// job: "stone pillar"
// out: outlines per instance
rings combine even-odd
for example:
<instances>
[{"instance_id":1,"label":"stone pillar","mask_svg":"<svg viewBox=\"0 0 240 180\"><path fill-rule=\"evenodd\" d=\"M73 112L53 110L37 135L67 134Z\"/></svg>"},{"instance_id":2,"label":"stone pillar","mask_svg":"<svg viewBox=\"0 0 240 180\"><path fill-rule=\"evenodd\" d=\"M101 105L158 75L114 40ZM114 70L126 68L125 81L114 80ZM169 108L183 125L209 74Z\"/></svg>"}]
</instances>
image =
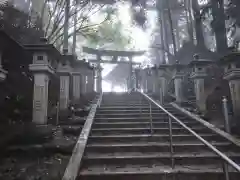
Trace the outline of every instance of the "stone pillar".
<instances>
[{"instance_id":1,"label":"stone pillar","mask_svg":"<svg viewBox=\"0 0 240 180\"><path fill-rule=\"evenodd\" d=\"M240 79L231 79L233 80L229 80L229 84L231 93L231 96L233 108L234 116L239 118L240 116ZM240 74L240 68L239 70L239 76Z\"/></svg>"},{"instance_id":2,"label":"stone pillar","mask_svg":"<svg viewBox=\"0 0 240 180\"><path fill-rule=\"evenodd\" d=\"M223 59L221 59L221 61L224 66L224 70L225 74L224 75L224 79L228 80L231 94L231 98L232 102L234 115L235 119L239 120L240 114L240 71L239 57L239 53L232 53L234 54L230 54ZM239 124L239 122L236 123Z\"/></svg>"},{"instance_id":3,"label":"stone pillar","mask_svg":"<svg viewBox=\"0 0 240 180\"><path fill-rule=\"evenodd\" d=\"M81 77L81 92L82 94L86 94L87 90L87 76L84 74L82 74Z\"/></svg>"},{"instance_id":4,"label":"stone pillar","mask_svg":"<svg viewBox=\"0 0 240 180\"><path fill-rule=\"evenodd\" d=\"M132 65L133 67L132 62L132 58L130 55L129 60L129 90L133 89L133 84L134 86L133 79L133 69Z\"/></svg>"},{"instance_id":5,"label":"stone pillar","mask_svg":"<svg viewBox=\"0 0 240 180\"><path fill-rule=\"evenodd\" d=\"M33 55L33 63L29 65L29 69L33 72L34 77L33 98L33 122L37 124L46 124L47 122L48 102L48 91L49 79L49 75L55 73L54 69L51 67L51 63L49 62L49 58L48 53L44 52L43 48L40 52L34 52ZM34 51L36 51L35 48Z\"/></svg>"},{"instance_id":6,"label":"stone pillar","mask_svg":"<svg viewBox=\"0 0 240 180\"><path fill-rule=\"evenodd\" d=\"M152 78L153 90L153 94L157 95L158 97L159 93L159 84L158 75L158 71L156 65L152 68Z\"/></svg>"},{"instance_id":7,"label":"stone pillar","mask_svg":"<svg viewBox=\"0 0 240 180\"><path fill-rule=\"evenodd\" d=\"M33 93L33 122L37 124L45 124L47 123L48 103L48 89L50 79L49 76L56 73L57 65L57 60L61 59L61 55L59 52L53 45L45 43L45 39L42 39L42 40L41 44L27 45L25 45L25 48L33 54L33 60L32 64L29 65L29 70L34 73L33 74L34 78Z\"/></svg>"},{"instance_id":8,"label":"stone pillar","mask_svg":"<svg viewBox=\"0 0 240 180\"><path fill-rule=\"evenodd\" d=\"M146 92L148 93L152 93L153 91L153 77L152 70L148 67L149 68L145 69L146 77L145 75L146 79Z\"/></svg>"},{"instance_id":9,"label":"stone pillar","mask_svg":"<svg viewBox=\"0 0 240 180\"><path fill-rule=\"evenodd\" d=\"M74 100L78 100L80 99L81 87L81 74L74 73L73 76L73 98Z\"/></svg>"},{"instance_id":10,"label":"stone pillar","mask_svg":"<svg viewBox=\"0 0 240 180\"><path fill-rule=\"evenodd\" d=\"M37 124L45 124L47 123L47 119L48 101L48 92L49 78L47 74L43 72L41 73L37 72L39 73L34 73L34 89L33 94L33 122Z\"/></svg>"},{"instance_id":11,"label":"stone pillar","mask_svg":"<svg viewBox=\"0 0 240 180\"><path fill-rule=\"evenodd\" d=\"M183 83L184 71L185 65L179 64L178 61L172 66L174 74L173 80L174 78L174 86L175 92L176 102L181 103L185 101L185 99L183 95Z\"/></svg>"},{"instance_id":12,"label":"stone pillar","mask_svg":"<svg viewBox=\"0 0 240 180\"><path fill-rule=\"evenodd\" d=\"M204 78L200 77L195 77L194 82L195 90L196 100L196 104L199 109L201 112L205 112L206 110L206 98L205 93Z\"/></svg>"},{"instance_id":13,"label":"stone pillar","mask_svg":"<svg viewBox=\"0 0 240 180\"><path fill-rule=\"evenodd\" d=\"M174 84L175 92L176 102L180 103L184 101L183 95L182 84L183 80L181 75L175 75L174 80Z\"/></svg>"},{"instance_id":14,"label":"stone pillar","mask_svg":"<svg viewBox=\"0 0 240 180\"><path fill-rule=\"evenodd\" d=\"M167 81L165 77L159 77L159 80L161 92L164 98L167 94Z\"/></svg>"},{"instance_id":15,"label":"stone pillar","mask_svg":"<svg viewBox=\"0 0 240 180\"><path fill-rule=\"evenodd\" d=\"M140 84L140 67L139 69L135 69L134 73L135 71L135 88L137 89L141 89Z\"/></svg>"},{"instance_id":16,"label":"stone pillar","mask_svg":"<svg viewBox=\"0 0 240 180\"><path fill-rule=\"evenodd\" d=\"M168 67L169 69L169 65L163 64L161 64L158 68L158 79L160 88L160 92L159 93L163 96L162 99L164 99L164 98L167 94L167 90L168 86L167 88L168 82L167 84L166 73Z\"/></svg>"},{"instance_id":17,"label":"stone pillar","mask_svg":"<svg viewBox=\"0 0 240 180\"><path fill-rule=\"evenodd\" d=\"M67 109L69 104L70 87L70 75L68 74L60 74L60 109L63 110Z\"/></svg>"},{"instance_id":18,"label":"stone pillar","mask_svg":"<svg viewBox=\"0 0 240 180\"><path fill-rule=\"evenodd\" d=\"M87 92L93 92L94 90L94 75L92 71L88 76L87 87Z\"/></svg>"},{"instance_id":19,"label":"stone pillar","mask_svg":"<svg viewBox=\"0 0 240 180\"><path fill-rule=\"evenodd\" d=\"M97 71L97 91L98 93L102 93L102 69L100 66Z\"/></svg>"},{"instance_id":20,"label":"stone pillar","mask_svg":"<svg viewBox=\"0 0 240 180\"><path fill-rule=\"evenodd\" d=\"M208 64L212 63L212 61L201 59L198 58L198 56L195 56L195 60L190 63L189 65L192 67L193 71L190 77L194 79L194 86L196 98L196 104L198 108L201 112L205 112L206 110L206 97L207 99L205 92L205 78L207 77L206 68Z\"/></svg>"}]
</instances>

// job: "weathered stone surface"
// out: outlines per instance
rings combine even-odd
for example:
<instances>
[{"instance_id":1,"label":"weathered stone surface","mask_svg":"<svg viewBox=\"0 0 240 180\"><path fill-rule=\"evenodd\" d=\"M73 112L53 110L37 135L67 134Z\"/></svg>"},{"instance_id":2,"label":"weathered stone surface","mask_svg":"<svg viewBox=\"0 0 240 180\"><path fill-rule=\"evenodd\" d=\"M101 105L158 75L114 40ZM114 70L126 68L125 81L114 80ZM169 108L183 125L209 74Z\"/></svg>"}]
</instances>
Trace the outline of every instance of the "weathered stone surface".
<instances>
[{"instance_id":1,"label":"weathered stone surface","mask_svg":"<svg viewBox=\"0 0 240 180\"><path fill-rule=\"evenodd\" d=\"M22 124L6 125L2 125L0 129L1 138L0 139L0 146L2 151L6 146L6 145L13 144L30 144L43 143L51 140L52 139L53 131L53 127L49 125L44 126L40 126L30 123L28 124Z\"/></svg>"}]
</instances>

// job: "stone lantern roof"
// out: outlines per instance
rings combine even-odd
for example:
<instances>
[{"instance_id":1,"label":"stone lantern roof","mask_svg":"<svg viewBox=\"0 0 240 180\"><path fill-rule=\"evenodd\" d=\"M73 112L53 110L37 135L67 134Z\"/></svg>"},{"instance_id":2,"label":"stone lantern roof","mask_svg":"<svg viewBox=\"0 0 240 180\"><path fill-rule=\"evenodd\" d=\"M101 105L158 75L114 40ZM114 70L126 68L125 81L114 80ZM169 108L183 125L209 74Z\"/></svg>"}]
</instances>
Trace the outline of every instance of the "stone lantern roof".
<instances>
[{"instance_id":1,"label":"stone lantern roof","mask_svg":"<svg viewBox=\"0 0 240 180\"><path fill-rule=\"evenodd\" d=\"M192 67L197 66L203 66L214 63L214 61L207 59L200 59L198 55L196 55L198 54L194 55L194 60L189 63L188 66L192 68Z\"/></svg>"},{"instance_id":2,"label":"stone lantern roof","mask_svg":"<svg viewBox=\"0 0 240 180\"><path fill-rule=\"evenodd\" d=\"M25 49L31 52L45 52L52 57L56 59L60 59L61 54L59 50L52 44L48 44L44 38L43 37L41 43L37 44L28 44L24 45Z\"/></svg>"},{"instance_id":3,"label":"stone lantern roof","mask_svg":"<svg viewBox=\"0 0 240 180\"><path fill-rule=\"evenodd\" d=\"M219 63L224 65L225 64L226 64L239 61L240 56L240 52L233 52L229 53L229 54L224 56L220 59Z\"/></svg>"},{"instance_id":4,"label":"stone lantern roof","mask_svg":"<svg viewBox=\"0 0 240 180\"><path fill-rule=\"evenodd\" d=\"M94 68L93 65L92 67L88 61L87 63L85 59L82 60L75 60L72 65L74 66L72 67L85 68L91 70L95 69Z\"/></svg>"}]
</instances>

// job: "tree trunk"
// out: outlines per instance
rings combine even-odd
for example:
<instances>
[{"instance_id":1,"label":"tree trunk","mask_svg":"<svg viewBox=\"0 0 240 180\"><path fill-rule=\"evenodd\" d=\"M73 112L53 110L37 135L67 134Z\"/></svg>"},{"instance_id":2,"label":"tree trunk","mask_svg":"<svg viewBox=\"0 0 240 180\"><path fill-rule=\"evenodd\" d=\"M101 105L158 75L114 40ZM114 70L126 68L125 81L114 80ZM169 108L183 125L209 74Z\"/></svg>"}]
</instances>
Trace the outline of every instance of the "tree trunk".
<instances>
[{"instance_id":1,"label":"tree trunk","mask_svg":"<svg viewBox=\"0 0 240 180\"><path fill-rule=\"evenodd\" d=\"M226 52L227 48L227 41L226 32L225 21L224 8L224 4L223 0L215 0L213 1L212 2L212 6L213 22L212 26L215 33L216 41L217 52L221 53Z\"/></svg>"},{"instance_id":2,"label":"tree trunk","mask_svg":"<svg viewBox=\"0 0 240 180\"><path fill-rule=\"evenodd\" d=\"M193 3L192 5L193 7L192 8L194 13L195 25L196 38L197 42L197 46L200 50L201 49L205 48L205 44L204 39L202 28L202 23L200 13L198 2L195 0L191 2Z\"/></svg>"},{"instance_id":3,"label":"tree trunk","mask_svg":"<svg viewBox=\"0 0 240 180\"><path fill-rule=\"evenodd\" d=\"M191 6L192 8L190 0L184 0L184 4L186 13L187 29L188 29L189 39L192 43L194 42L193 29L193 21L191 13Z\"/></svg>"}]
</instances>

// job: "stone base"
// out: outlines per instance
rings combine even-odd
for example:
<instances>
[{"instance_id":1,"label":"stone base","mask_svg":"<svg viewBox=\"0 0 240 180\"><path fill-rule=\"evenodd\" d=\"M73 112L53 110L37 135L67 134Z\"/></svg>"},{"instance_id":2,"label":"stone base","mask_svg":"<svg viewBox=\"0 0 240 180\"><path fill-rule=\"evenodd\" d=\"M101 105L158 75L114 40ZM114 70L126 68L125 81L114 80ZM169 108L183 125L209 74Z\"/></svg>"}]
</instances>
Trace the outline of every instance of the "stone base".
<instances>
[{"instance_id":1,"label":"stone base","mask_svg":"<svg viewBox=\"0 0 240 180\"><path fill-rule=\"evenodd\" d=\"M0 82L5 80L6 78L7 71L6 71L1 68L0 69Z\"/></svg>"}]
</instances>

